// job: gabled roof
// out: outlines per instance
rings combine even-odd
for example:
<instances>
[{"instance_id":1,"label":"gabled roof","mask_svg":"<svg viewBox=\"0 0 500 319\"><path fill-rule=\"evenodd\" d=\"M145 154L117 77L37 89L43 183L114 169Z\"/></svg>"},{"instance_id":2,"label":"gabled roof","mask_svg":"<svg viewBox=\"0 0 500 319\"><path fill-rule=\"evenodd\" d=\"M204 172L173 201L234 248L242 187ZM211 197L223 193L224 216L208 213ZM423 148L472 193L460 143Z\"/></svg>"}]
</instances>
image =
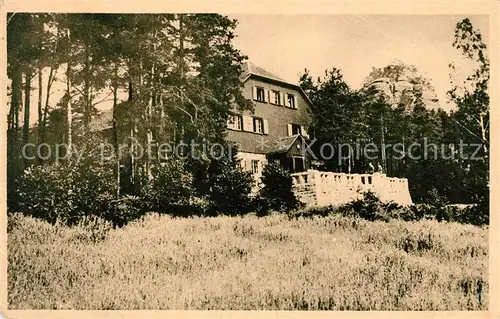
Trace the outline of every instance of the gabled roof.
<instances>
[{"instance_id":1,"label":"gabled roof","mask_svg":"<svg viewBox=\"0 0 500 319\"><path fill-rule=\"evenodd\" d=\"M271 154L282 153L288 152L292 146L293 146L297 139L304 139L300 134L296 134L291 136L280 138L276 140L272 148L266 151L267 154Z\"/></svg>"},{"instance_id":2,"label":"gabled roof","mask_svg":"<svg viewBox=\"0 0 500 319\"><path fill-rule=\"evenodd\" d=\"M112 109L110 110L104 110L102 111L93 118L90 123L90 129L92 132L96 132L103 131L112 127L113 115L113 111Z\"/></svg>"},{"instance_id":3,"label":"gabled roof","mask_svg":"<svg viewBox=\"0 0 500 319\"><path fill-rule=\"evenodd\" d=\"M270 72L256 65L249 61L248 61L242 64L243 73L241 74L242 81L246 81L252 74L255 75L273 80L284 83L285 83L296 86L294 85L296 84L290 83Z\"/></svg>"},{"instance_id":4,"label":"gabled roof","mask_svg":"<svg viewBox=\"0 0 500 319\"><path fill-rule=\"evenodd\" d=\"M252 75L255 76L266 79L293 87L301 93L309 104L314 108L314 105L308 96L298 84L287 81L260 67L257 66L248 60L247 62L243 63L242 66L243 72L240 78L242 82L246 82Z\"/></svg>"}]
</instances>

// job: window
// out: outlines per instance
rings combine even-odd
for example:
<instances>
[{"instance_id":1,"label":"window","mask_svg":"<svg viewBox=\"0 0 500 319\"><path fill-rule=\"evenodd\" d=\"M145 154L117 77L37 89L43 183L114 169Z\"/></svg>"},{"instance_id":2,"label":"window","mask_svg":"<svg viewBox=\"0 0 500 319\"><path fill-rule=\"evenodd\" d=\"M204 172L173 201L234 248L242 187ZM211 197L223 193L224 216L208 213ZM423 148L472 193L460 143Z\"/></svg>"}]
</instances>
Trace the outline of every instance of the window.
<instances>
[{"instance_id":1,"label":"window","mask_svg":"<svg viewBox=\"0 0 500 319\"><path fill-rule=\"evenodd\" d=\"M257 133L263 133L263 120L260 118L254 118L253 120L254 132Z\"/></svg>"},{"instance_id":2,"label":"window","mask_svg":"<svg viewBox=\"0 0 500 319\"><path fill-rule=\"evenodd\" d=\"M234 129L238 130L242 130L243 128L243 121L242 116L236 115L233 116L234 122Z\"/></svg>"},{"instance_id":3,"label":"window","mask_svg":"<svg viewBox=\"0 0 500 319\"><path fill-rule=\"evenodd\" d=\"M302 134L301 130L301 126L296 124L292 124L292 135L295 135Z\"/></svg>"},{"instance_id":4,"label":"window","mask_svg":"<svg viewBox=\"0 0 500 319\"><path fill-rule=\"evenodd\" d=\"M242 130L243 128L243 120L242 116L238 115L233 115L229 118L228 123L228 128L236 130Z\"/></svg>"},{"instance_id":5,"label":"window","mask_svg":"<svg viewBox=\"0 0 500 319\"><path fill-rule=\"evenodd\" d=\"M287 106L291 108L296 108L295 100L295 96L292 94L288 94L286 95L287 99Z\"/></svg>"},{"instance_id":6,"label":"window","mask_svg":"<svg viewBox=\"0 0 500 319\"><path fill-rule=\"evenodd\" d=\"M276 105L280 105L280 96L281 96L279 91L272 91L271 96L271 101L270 101L271 103Z\"/></svg>"},{"instance_id":7,"label":"window","mask_svg":"<svg viewBox=\"0 0 500 319\"><path fill-rule=\"evenodd\" d=\"M258 174L259 172L259 161L257 160L251 160L251 165L252 173L254 174Z\"/></svg>"},{"instance_id":8,"label":"window","mask_svg":"<svg viewBox=\"0 0 500 319\"><path fill-rule=\"evenodd\" d=\"M261 102L265 102L265 92L264 88L258 87L256 89L256 97L257 101Z\"/></svg>"}]
</instances>

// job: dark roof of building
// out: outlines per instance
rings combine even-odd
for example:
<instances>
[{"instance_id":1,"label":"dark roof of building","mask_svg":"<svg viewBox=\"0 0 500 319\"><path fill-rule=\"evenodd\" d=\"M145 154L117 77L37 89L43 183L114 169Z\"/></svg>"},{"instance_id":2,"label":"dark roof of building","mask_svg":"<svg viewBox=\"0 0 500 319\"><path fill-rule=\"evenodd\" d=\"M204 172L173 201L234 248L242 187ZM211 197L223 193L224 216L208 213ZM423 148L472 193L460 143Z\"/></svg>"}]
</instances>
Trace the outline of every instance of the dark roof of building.
<instances>
[{"instance_id":1,"label":"dark roof of building","mask_svg":"<svg viewBox=\"0 0 500 319\"><path fill-rule=\"evenodd\" d=\"M279 138L272 144L272 148L266 150L266 153L269 154L283 153L288 152L289 149L293 146L295 142L298 138L302 138L302 136L298 134L295 135L281 138Z\"/></svg>"},{"instance_id":2,"label":"dark roof of building","mask_svg":"<svg viewBox=\"0 0 500 319\"><path fill-rule=\"evenodd\" d=\"M290 83L274 74L256 65L249 61L248 61L242 64L243 71L243 75L242 73L241 77L244 82L251 74L266 78L274 80L280 82L285 83L296 86L296 84Z\"/></svg>"},{"instance_id":3,"label":"dark roof of building","mask_svg":"<svg viewBox=\"0 0 500 319\"><path fill-rule=\"evenodd\" d=\"M113 114L113 110L104 110L98 114L94 117L90 123L90 129L92 132L103 131L112 127Z\"/></svg>"}]
</instances>

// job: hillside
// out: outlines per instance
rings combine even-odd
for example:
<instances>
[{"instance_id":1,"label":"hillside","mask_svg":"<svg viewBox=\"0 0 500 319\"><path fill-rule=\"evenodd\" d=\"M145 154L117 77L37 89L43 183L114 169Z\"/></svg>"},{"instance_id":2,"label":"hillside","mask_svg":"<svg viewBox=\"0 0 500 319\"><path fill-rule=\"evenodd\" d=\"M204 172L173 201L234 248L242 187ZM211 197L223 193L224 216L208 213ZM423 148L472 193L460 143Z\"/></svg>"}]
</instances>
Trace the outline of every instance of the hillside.
<instances>
[{"instance_id":1,"label":"hillside","mask_svg":"<svg viewBox=\"0 0 500 319\"><path fill-rule=\"evenodd\" d=\"M286 215L198 218L183 219L151 214L120 229L105 231L105 225L100 223L72 228L57 227L32 218L15 215L9 218L8 251L8 302L11 309L146 309L349 310L488 310L488 228L432 221L406 222L401 221L375 222L338 216L289 219Z\"/></svg>"}]
</instances>

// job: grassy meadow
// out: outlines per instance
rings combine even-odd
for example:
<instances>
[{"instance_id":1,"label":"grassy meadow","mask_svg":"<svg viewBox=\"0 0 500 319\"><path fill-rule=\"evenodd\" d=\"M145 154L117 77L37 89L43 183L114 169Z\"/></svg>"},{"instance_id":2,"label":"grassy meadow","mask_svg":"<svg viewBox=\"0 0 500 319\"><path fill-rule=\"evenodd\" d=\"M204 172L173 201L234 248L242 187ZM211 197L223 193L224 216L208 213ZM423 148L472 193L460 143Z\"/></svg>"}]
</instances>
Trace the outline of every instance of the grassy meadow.
<instances>
[{"instance_id":1,"label":"grassy meadow","mask_svg":"<svg viewBox=\"0 0 500 319\"><path fill-rule=\"evenodd\" d=\"M103 222L82 224L71 228L51 225L36 219L16 214L8 217L8 300L10 309L120 309L315 310L487 310L488 303L488 228L429 220L414 222L397 221L375 222L335 215L310 218L290 218L285 215L231 217L175 218L163 215L150 214L120 229L109 229Z\"/></svg>"}]
</instances>

